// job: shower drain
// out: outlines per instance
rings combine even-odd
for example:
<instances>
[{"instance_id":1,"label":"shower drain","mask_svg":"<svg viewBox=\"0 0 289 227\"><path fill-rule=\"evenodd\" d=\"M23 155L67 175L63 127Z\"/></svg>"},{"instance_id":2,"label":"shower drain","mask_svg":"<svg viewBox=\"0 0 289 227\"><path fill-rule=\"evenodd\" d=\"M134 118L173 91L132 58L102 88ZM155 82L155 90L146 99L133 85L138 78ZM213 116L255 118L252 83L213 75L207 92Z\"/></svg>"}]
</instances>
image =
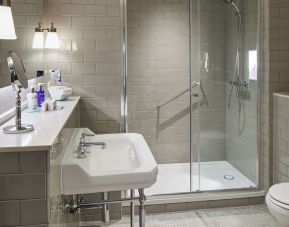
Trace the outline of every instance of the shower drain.
<instances>
[{"instance_id":1,"label":"shower drain","mask_svg":"<svg viewBox=\"0 0 289 227\"><path fill-rule=\"evenodd\" d=\"M236 178L232 175L224 175L224 179L229 180L234 180Z\"/></svg>"}]
</instances>

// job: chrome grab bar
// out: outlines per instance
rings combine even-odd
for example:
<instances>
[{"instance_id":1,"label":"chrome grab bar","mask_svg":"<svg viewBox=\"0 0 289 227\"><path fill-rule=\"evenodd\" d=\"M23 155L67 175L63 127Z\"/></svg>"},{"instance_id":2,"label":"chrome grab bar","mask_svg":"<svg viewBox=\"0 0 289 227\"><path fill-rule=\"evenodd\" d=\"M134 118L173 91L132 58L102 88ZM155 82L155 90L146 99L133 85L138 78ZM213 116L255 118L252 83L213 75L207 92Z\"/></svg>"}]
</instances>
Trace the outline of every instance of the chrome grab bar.
<instances>
[{"instance_id":1,"label":"chrome grab bar","mask_svg":"<svg viewBox=\"0 0 289 227\"><path fill-rule=\"evenodd\" d=\"M157 106L158 110L159 109L166 105L174 100L178 98L187 92L201 84L201 82L199 81L193 81L191 85L191 88L187 89L184 91L178 94L169 100Z\"/></svg>"}]
</instances>

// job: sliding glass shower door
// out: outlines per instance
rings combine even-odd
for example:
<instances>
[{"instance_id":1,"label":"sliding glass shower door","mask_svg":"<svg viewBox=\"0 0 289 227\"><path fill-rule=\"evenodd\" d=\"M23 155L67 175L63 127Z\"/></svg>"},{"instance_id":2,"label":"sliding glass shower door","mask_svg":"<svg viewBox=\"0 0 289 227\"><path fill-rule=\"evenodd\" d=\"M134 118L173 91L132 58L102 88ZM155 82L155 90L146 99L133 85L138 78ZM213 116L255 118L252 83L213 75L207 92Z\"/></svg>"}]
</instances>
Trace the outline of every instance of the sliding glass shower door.
<instances>
[{"instance_id":1,"label":"sliding glass shower door","mask_svg":"<svg viewBox=\"0 0 289 227\"><path fill-rule=\"evenodd\" d=\"M199 0L192 4L191 29L192 81L200 81L198 88L192 88L192 113L191 117L192 145L192 158L191 181L193 191L203 191L254 188L258 185L258 105L259 101L258 93L257 56L258 34L258 0L231 1L215 0Z\"/></svg>"},{"instance_id":2,"label":"sliding glass shower door","mask_svg":"<svg viewBox=\"0 0 289 227\"><path fill-rule=\"evenodd\" d=\"M146 191L146 195L156 195L186 193L202 191L247 188L257 187L258 179L258 149L257 145L258 99L258 86L256 68L258 7L257 0L248 0L228 2L221 0L145 0L126 0L126 31L127 67L125 89L127 104L127 111L126 120L128 132L141 133L145 138L159 166L159 173L157 183Z\"/></svg>"}]
</instances>

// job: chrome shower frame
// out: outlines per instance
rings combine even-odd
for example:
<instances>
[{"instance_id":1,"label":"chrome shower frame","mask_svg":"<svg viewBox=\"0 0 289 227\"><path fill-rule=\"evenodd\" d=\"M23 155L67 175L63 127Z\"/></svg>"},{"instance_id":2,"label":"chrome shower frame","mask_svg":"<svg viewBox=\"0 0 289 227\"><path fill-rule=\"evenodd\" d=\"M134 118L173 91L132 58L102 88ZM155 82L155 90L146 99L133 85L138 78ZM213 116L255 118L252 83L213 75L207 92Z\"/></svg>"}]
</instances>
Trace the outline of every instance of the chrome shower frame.
<instances>
[{"instance_id":1,"label":"chrome shower frame","mask_svg":"<svg viewBox=\"0 0 289 227\"><path fill-rule=\"evenodd\" d=\"M127 95L127 0L119 0L120 2L120 7L121 11L120 15L121 21L121 31L122 29L121 36L121 57L122 55L121 62L121 74L122 78L121 91L121 114L120 131L124 133L128 133L128 122L127 124L128 109L127 104L128 106Z\"/></svg>"}]
</instances>

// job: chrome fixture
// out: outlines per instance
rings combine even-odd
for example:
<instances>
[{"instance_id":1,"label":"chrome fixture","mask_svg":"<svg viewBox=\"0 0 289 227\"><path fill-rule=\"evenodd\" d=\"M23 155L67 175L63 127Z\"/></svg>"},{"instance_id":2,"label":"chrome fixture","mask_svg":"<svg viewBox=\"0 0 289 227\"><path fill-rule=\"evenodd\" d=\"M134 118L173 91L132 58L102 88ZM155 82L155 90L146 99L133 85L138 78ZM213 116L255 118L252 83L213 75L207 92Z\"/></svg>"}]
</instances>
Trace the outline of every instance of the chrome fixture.
<instances>
[{"instance_id":1,"label":"chrome fixture","mask_svg":"<svg viewBox=\"0 0 289 227\"><path fill-rule=\"evenodd\" d=\"M240 74L240 46L241 42L242 22L242 15L239 6L239 1L237 0L236 3L232 0L224 0L224 2L232 5L236 11L236 13L238 17L238 32L237 37L236 52L234 70L233 78L232 79L229 83L231 86L228 99L228 104L227 102L228 109L231 109L231 106L232 98L234 90L236 91L236 96L238 99L238 111L236 112L240 113L243 105L243 101L240 94L243 90L248 88L248 81L245 80ZM229 111L233 114L235 114L235 112L233 111Z\"/></svg>"},{"instance_id":2,"label":"chrome fixture","mask_svg":"<svg viewBox=\"0 0 289 227\"><path fill-rule=\"evenodd\" d=\"M193 93L193 89L194 89L199 86L200 86L200 90L202 94L202 98L200 101L201 106L204 102L207 106L208 104L208 102L207 97L203 88L201 84L201 81L192 81L191 84L191 88L189 88L181 92L175 96L169 99L169 100L162 103L157 106L157 120L156 127L157 129L156 136L158 139L159 133L162 129L162 124L160 124L160 116L161 108L162 108L173 101L180 97L188 92L190 92L192 97L197 98L199 97L199 93Z\"/></svg>"},{"instance_id":3,"label":"chrome fixture","mask_svg":"<svg viewBox=\"0 0 289 227\"><path fill-rule=\"evenodd\" d=\"M145 225L145 208L144 204L146 200L146 197L144 193L144 189L140 189L138 190L139 192L139 205L140 203L139 208L139 225L140 227L144 227Z\"/></svg>"},{"instance_id":4,"label":"chrome fixture","mask_svg":"<svg viewBox=\"0 0 289 227\"><path fill-rule=\"evenodd\" d=\"M134 217L135 213L134 200L133 200L135 196L135 190L130 190L130 196L131 200L130 205L130 224L131 226L129 227L134 227Z\"/></svg>"},{"instance_id":5,"label":"chrome fixture","mask_svg":"<svg viewBox=\"0 0 289 227\"><path fill-rule=\"evenodd\" d=\"M128 110L127 89L127 84L128 68L127 55L128 57L127 50L127 36L128 38L127 31L127 0L120 0L120 8L121 8L120 12L121 12L120 16L121 28L122 32L121 39L121 56L122 54L121 62L122 60L121 69L122 82L121 97L121 105L120 109L121 113L120 132L125 133L129 132L128 131L128 119L127 121L128 114Z\"/></svg>"},{"instance_id":6,"label":"chrome fixture","mask_svg":"<svg viewBox=\"0 0 289 227\"><path fill-rule=\"evenodd\" d=\"M3 132L7 134L17 134L29 132L34 130L34 129L33 125L26 125L22 124L21 115L21 96L20 96L22 88L27 89L28 87L28 83L26 75L26 71L22 61L15 51L10 51L7 60L10 73L11 77L11 82L13 90L17 92L16 98L15 121L15 125L11 125L4 128Z\"/></svg>"},{"instance_id":7,"label":"chrome fixture","mask_svg":"<svg viewBox=\"0 0 289 227\"><path fill-rule=\"evenodd\" d=\"M229 83L234 86L247 88L248 86L248 82L247 81L243 81L239 80L237 81L230 81Z\"/></svg>"},{"instance_id":8,"label":"chrome fixture","mask_svg":"<svg viewBox=\"0 0 289 227\"><path fill-rule=\"evenodd\" d=\"M201 84L200 81L193 81L191 87L192 89L196 87Z\"/></svg>"},{"instance_id":9,"label":"chrome fixture","mask_svg":"<svg viewBox=\"0 0 289 227\"><path fill-rule=\"evenodd\" d=\"M191 88L189 88L183 91L167 101L166 101L163 103L157 106L158 110L159 109L168 104L176 99L180 97L192 89L193 89L198 86L202 84L201 83L200 81L193 81L191 85Z\"/></svg>"},{"instance_id":10,"label":"chrome fixture","mask_svg":"<svg viewBox=\"0 0 289 227\"><path fill-rule=\"evenodd\" d=\"M15 27L11 9L11 0L0 0L0 41L1 39L6 40L13 40L17 39L17 37L15 31Z\"/></svg>"},{"instance_id":11,"label":"chrome fixture","mask_svg":"<svg viewBox=\"0 0 289 227\"><path fill-rule=\"evenodd\" d=\"M109 218L104 215L109 215L108 210L108 205L110 204L114 204L118 203L127 202L139 201L139 226L141 227L145 227L145 216L146 214L145 209L145 205L146 197L144 193L144 189L138 189L139 193L139 197L124 198L117 200L109 200L107 194L103 192L103 199L102 201L90 202L85 202L82 195L73 195L72 199L68 202L69 201L65 201L64 207L64 211L67 213L72 214L78 213L82 210L86 210L96 208L100 208L104 209L103 214L103 220L104 222L109 221ZM131 222L130 226L133 227L133 222L134 218L135 217L131 216Z\"/></svg>"},{"instance_id":12,"label":"chrome fixture","mask_svg":"<svg viewBox=\"0 0 289 227\"><path fill-rule=\"evenodd\" d=\"M64 202L64 210L65 212L70 214L79 213L81 208L80 208L78 204L87 204L89 203L85 203L83 195L73 195L72 197L70 196L65 197ZM93 208L98 209L102 209L102 220L104 223L108 223L110 220L110 216L109 205L105 203L101 204L100 204L93 206ZM103 192L102 195L102 201L107 201L108 199L108 192Z\"/></svg>"},{"instance_id":13,"label":"chrome fixture","mask_svg":"<svg viewBox=\"0 0 289 227\"><path fill-rule=\"evenodd\" d=\"M103 212L103 221L104 223L108 223L110 221L110 217L109 204L103 204L102 210ZM108 196L108 192L104 192L103 191L102 196L103 201L107 201L109 199Z\"/></svg>"},{"instance_id":14,"label":"chrome fixture","mask_svg":"<svg viewBox=\"0 0 289 227\"><path fill-rule=\"evenodd\" d=\"M105 149L106 147L106 143L102 142L86 142L85 139L88 136L95 136L95 134L88 134L82 133L79 144L78 145L77 149L75 153L79 155L77 157L78 159L82 159L86 158L86 154L89 153L86 149L89 146L93 146L93 145L97 146L101 146L102 149Z\"/></svg>"},{"instance_id":15,"label":"chrome fixture","mask_svg":"<svg viewBox=\"0 0 289 227\"><path fill-rule=\"evenodd\" d=\"M210 62L209 59L209 53L206 51L204 51L203 54L203 67L204 71L208 73L209 71Z\"/></svg>"},{"instance_id":16,"label":"chrome fixture","mask_svg":"<svg viewBox=\"0 0 289 227\"><path fill-rule=\"evenodd\" d=\"M232 0L225 0L223 1L227 4L231 4L235 9L237 13L237 14L241 15L241 12L239 6Z\"/></svg>"},{"instance_id":17,"label":"chrome fixture","mask_svg":"<svg viewBox=\"0 0 289 227\"><path fill-rule=\"evenodd\" d=\"M224 179L229 180L234 180L236 178L232 175L224 175Z\"/></svg>"},{"instance_id":18,"label":"chrome fixture","mask_svg":"<svg viewBox=\"0 0 289 227\"><path fill-rule=\"evenodd\" d=\"M38 24L38 27L35 28L35 32L33 40L33 44L32 48L37 49L44 49L42 48L51 49L58 49L60 48L59 43L59 38L57 33L57 29L54 27L54 23L51 23L51 24L50 28L42 28L40 21ZM47 31L47 37L44 45L44 31Z\"/></svg>"}]
</instances>

